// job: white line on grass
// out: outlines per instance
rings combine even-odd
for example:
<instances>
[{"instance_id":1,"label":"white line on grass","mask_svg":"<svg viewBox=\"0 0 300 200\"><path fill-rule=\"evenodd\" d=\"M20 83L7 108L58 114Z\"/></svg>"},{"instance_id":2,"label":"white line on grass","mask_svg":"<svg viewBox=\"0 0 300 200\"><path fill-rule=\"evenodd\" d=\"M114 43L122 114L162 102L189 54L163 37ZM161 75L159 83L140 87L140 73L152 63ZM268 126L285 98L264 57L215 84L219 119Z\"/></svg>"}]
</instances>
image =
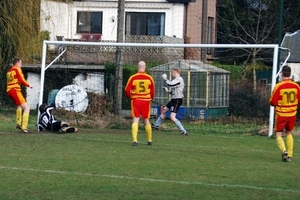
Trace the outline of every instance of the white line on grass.
<instances>
[{"instance_id":1,"label":"white line on grass","mask_svg":"<svg viewBox=\"0 0 300 200\"><path fill-rule=\"evenodd\" d=\"M63 136L61 137L67 138L71 138L81 140L101 141L106 142L117 142L122 143L127 142L125 143L130 143L133 141L125 141L115 140L111 140L96 138L90 138L74 136ZM166 143L162 144L160 143L159 145L171 146L186 147L193 147L204 148L215 148L228 149L232 149L230 150L234 149L230 147L219 147L221 146L216 147L208 146L199 145L195 145L187 144L189 145L175 144L168 144ZM269 151L257 149L251 149L252 152L271 152ZM235 149L238 150L240 149Z\"/></svg>"},{"instance_id":2,"label":"white line on grass","mask_svg":"<svg viewBox=\"0 0 300 200\"><path fill-rule=\"evenodd\" d=\"M172 183L178 184L193 185L199 185L215 187L222 187L241 188L259 190L265 190L283 192L287 192L300 193L300 191L298 190L283 189L277 188L271 188L254 186L248 185L228 184L207 183L198 182L180 181L167 180L159 179L147 178L131 177L127 176L109 175L93 173L70 172L64 171L48 170L44 170L29 168L22 168L14 167L0 166L1 169L13 170L20 171L29 171L47 173L61 174L74 175L98 177L103 177L119 179L123 179L136 180L153 182Z\"/></svg>"}]
</instances>

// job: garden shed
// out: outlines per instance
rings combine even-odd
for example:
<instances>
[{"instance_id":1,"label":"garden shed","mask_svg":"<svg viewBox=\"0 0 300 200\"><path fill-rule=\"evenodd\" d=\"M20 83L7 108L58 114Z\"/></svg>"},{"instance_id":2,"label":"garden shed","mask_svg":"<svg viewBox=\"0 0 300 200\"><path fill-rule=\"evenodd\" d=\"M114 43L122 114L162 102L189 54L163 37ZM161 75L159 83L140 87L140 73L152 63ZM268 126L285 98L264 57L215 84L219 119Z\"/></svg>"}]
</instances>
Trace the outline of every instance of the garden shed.
<instances>
[{"instance_id":1,"label":"garden shed","mask_svg":"<svg viewBox=\"0 0 300 200\"><path fill-rule=\"evenodd\" d=\"M153 103L165 105L172 97L161 88L166 85L161 76L165 73L167 74L169 79L173 79L172 74L172 70L177 67L181 70L181 75L183 78L185 83L185 87L183 103L181 110L180 109L178 118L184 118L188 116L193 118L204 119L213 118L226 115L229 104L229 88L230 72L212 65L203 63L203 62L192 60L178 60L168 63L149 69L151 75L152 75L155 82L155 97ZM157 113L160 114L160 109L158 108ZM153 107L160 107L157 105L153 105Z\"/></svg>"}]
</instances>

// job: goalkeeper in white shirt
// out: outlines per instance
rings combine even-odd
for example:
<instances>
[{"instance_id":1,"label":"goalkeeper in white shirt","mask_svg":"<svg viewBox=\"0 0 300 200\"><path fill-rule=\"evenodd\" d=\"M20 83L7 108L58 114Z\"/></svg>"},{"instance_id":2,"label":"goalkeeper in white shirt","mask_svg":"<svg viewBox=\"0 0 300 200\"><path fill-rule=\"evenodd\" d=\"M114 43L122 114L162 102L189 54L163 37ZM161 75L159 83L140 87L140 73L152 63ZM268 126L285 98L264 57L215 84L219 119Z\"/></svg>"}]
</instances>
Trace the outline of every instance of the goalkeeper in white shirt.
<instances>
[{"instance_id":1,"label":"goalkeeper in white shirt","mask_svg":"<svg viewBox=\"0 0 300 200\"><path fill-rule=\"evenodd\" d=\"M164 87L165 91L172 95L172 99L168 102L166 106L164 106L162 110L160 115L154 124L152 124L152 128L158 130L159 127L162 122L165 118L167 113L169 110L171 111L170 118L176 125L182 133L179 135L185 136L189 135L181 123L176 117L176 114L182 104L184 95L183 96L184 85L184 81L182 77L180 75L180 70L179 68L175 68L172 70L172 74L174 78L172 81L168 80L166 74L163 74L162 77L165 80L168 87Z\"/></svg>"}]
</instances>

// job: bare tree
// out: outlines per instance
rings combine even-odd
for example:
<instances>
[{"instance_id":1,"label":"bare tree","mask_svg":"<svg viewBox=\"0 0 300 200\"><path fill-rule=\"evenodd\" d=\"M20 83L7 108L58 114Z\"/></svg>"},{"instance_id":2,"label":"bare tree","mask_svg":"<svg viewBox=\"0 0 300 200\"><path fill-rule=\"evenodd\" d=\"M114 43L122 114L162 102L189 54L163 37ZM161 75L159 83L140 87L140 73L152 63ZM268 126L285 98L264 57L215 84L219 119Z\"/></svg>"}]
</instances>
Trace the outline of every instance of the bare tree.
<instances>
[{"instance_id":1,"label":"bare tree","mask_svg":"<svg viewBox=\"0 0 300 200\"><path fill-rule=\"evenodd\" d=\"M275 10L272 0L224 0L223 2L224 7L219 10L218 15L218 38L222 43L241 44L275 44L277 39L274 35L276 33L278 14ZM262 61L266 58L266 54L271 53L266 51L266 49L256 48L249 49L235 50L227 55L230 55L243 62L245 66L245 70L250 67L252 69L254 88L253 86L254 93L256 90L256 71L259 66L258 62Z\"/></svg>"}]
</instances>

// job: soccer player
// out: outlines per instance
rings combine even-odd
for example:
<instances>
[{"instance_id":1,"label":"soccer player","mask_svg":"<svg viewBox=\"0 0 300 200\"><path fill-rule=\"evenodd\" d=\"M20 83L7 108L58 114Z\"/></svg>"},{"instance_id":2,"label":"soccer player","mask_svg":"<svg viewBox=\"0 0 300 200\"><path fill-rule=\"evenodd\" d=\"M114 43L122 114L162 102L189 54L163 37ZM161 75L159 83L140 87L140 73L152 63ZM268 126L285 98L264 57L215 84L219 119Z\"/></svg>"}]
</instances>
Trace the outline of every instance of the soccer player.
<instances>
[{"instance_id":1,"label":"soccer player","mask_svg":"<svg viewBox=\"0 0 300 200\"><path fill-rule=\"evenodd\" d=\"M55 107L54 104L46 105L48 104L41 104L39 107L40 114L39 118L38 127L38 131L47 131L59 133L73 133L78 131L78 129L69 125L69 123L62 121L56 119L52 113L52 111Z\"/></svg>"},{"instance_id":2,"label":"soccer player","mask_svg":"<svg viewBox=\"0 0 300 200\"><path fill-rule=\"evenodd\" d=\"M137 73L133 75L128 79L125 89L125 96L131 99L131 116L133 117L132 130L132 134L133 146L137 146L138 142L137 138L138 132L138 125L140 117L142 117L144 121L145 129L147 136L148 146L152 146L152 130L150 120L151 101L154 97L155 91L155 84L153 79L150 75L146 73L146 64L144 61L140 61L137 66Z\"/></svg>"},{"instance_id":3,"label":"soccer player","mask_svg":"<svg viewBox=\"0 0 300 200\"><path fill-rule=\"evenodd\" d=\"M282 81L276 84L272 92L270 100L270 105L275 107L275 111L276 113L275 118L275 122L274 126L276 137L277 146L278 146L282 154L282 161L287 162L292 161L294 142L292 132L294 128L296 122L296 118L297 108L300 101L300 88L298 84L294 82L290 79L291 73L291 68L288 66L283 66L281 71ZM282 138L282 134L285 129L286 137L286 145Z\"/></svg>"},{"instance_id":4,"label":"soccer player","mask_svg":"<svg viewBox=\"0 0 300 200\"><path fill-rule=\"evenodd\" d=\"M22 65L22 60L16 57L13 61L13 65L8 71L6 75L7 79L7 87L6 91L8 96L12 99L15 105L17 105L16 114L16 127L17 129L21 129L23 133L29 133L27 126L28 126L28 122L29 118L30 108L28 104L21 91L21 85L32 88L30 84L25 80L23 73L21 69Z\"/></svg>"},{"instance_id":5,"label":"soccer player","mask_svg":"<svg viewBox=\"0 0 300 200\"><path fill-rule=\"evenodd\" d=\"M165 118L166 117L166 113L170 110L171 111L170 118L176 125L182 133L179 135L185 136L189 135L181 123L176 117L176 114L182 104L184 95L183 93L184 87L184 81L182 77L180 75L180 70L179 68L175 68L172 70L172 74L174 78L172 81L168 80L166 74L163 74L162 77L166 82L167 86L171 89L170 90L166 87L164 87L165 91L172 95L172 99L168 102L166 106L163 107L161 114L156 121L155 124L152 124L152 128L157 130L162 122Z\"/></svg>"}]
</instances>

